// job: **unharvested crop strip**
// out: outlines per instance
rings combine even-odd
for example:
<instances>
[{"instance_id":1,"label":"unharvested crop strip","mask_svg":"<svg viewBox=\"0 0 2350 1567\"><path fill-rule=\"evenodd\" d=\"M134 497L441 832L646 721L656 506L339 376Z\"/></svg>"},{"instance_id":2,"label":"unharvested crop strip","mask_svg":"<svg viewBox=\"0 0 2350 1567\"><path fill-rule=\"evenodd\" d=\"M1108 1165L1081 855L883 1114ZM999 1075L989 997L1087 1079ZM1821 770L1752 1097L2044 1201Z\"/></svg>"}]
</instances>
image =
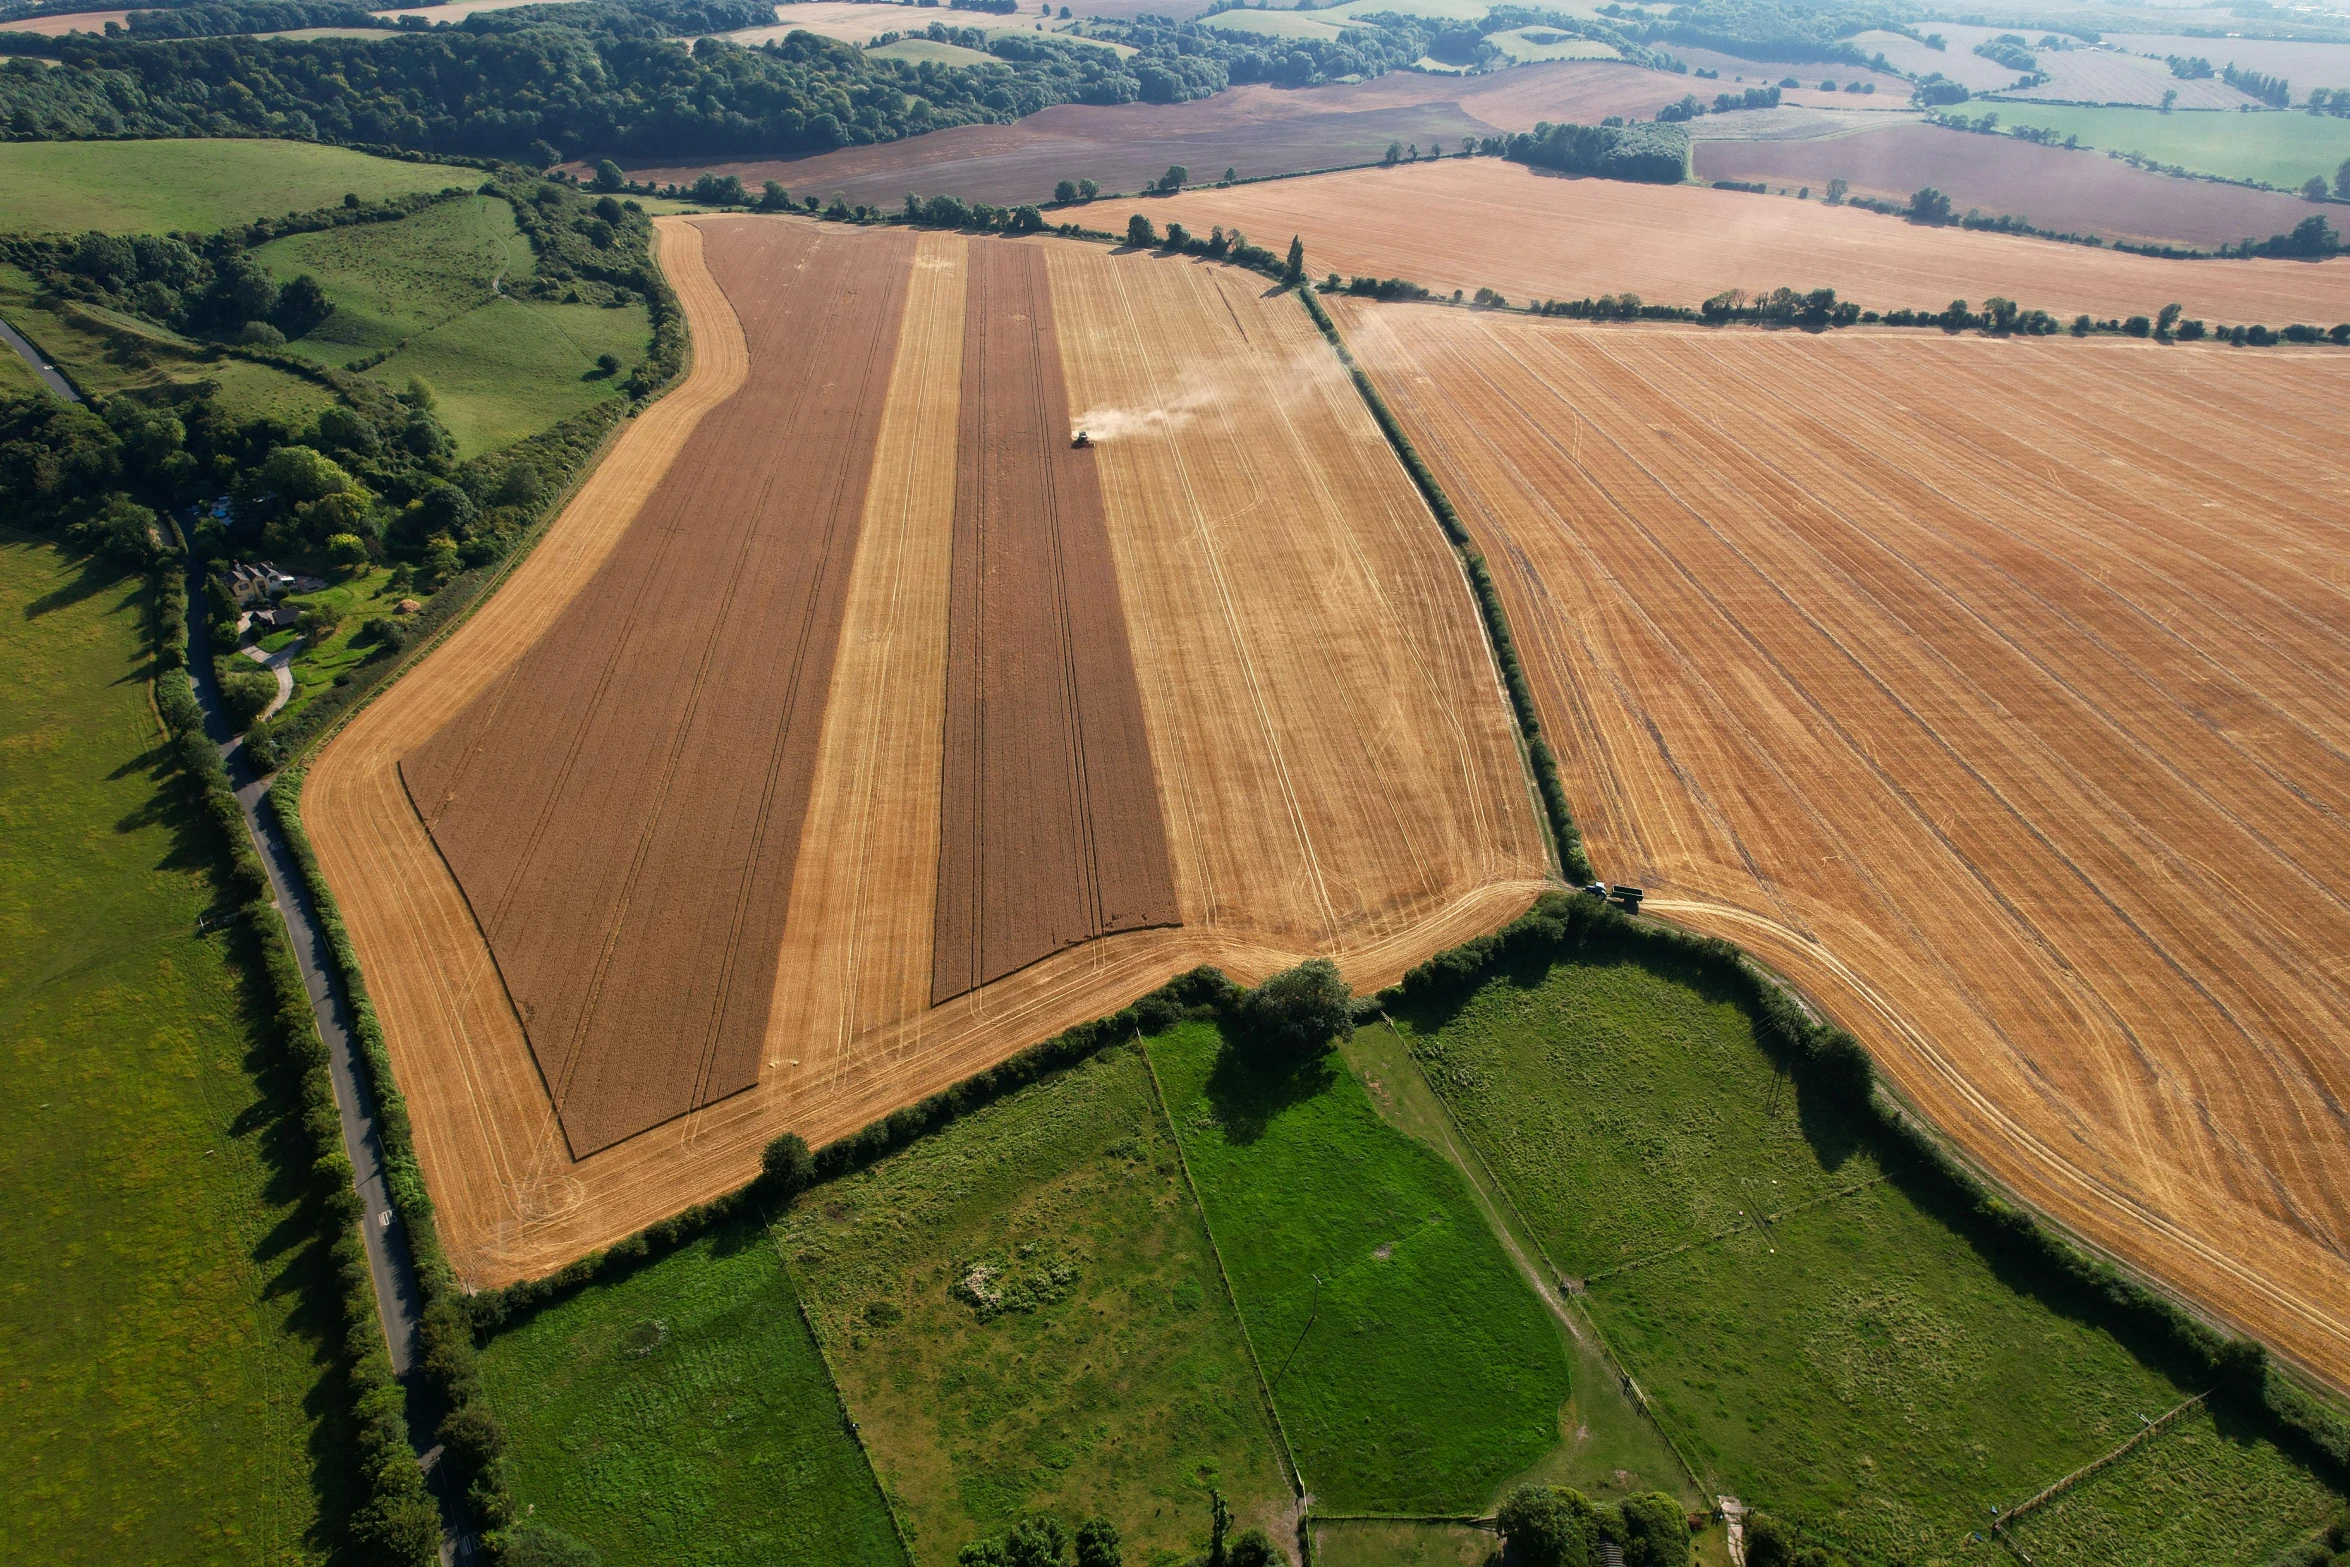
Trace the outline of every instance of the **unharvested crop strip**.
<instances>
[{"instance_id":1,"label":"unharvested crop strip","mask_svg":"<svg viewBox=\"0 0 2350 1567\"><path fill-rule=\"evenodd\" d=\"M1074 449L1044 256L1033 246L978 239L970 243L949 622L949 655L932 999L938 1005L1065 948L1111 933L1178 923L1173 872L1093 454Z\"/></svg>"},{"instance_id":2,"label":"unharvested crop strip","mask_svg":"<svg viewBox=\"0 0 2350 1567\"><path fill-rule=\"evenodd\" d=\"M744 389L704 420L601 570L532 650L439 734L400 762L410 792L480 921L577 1157L750 1085L756 1074L778 945L913 244L905 235L848 234L783 225L729 225L706 235L711 265L738 307L753 352ZM794 289L761 291L752 279L785 265L799 272Z\"/></svg>"}]
</instances>

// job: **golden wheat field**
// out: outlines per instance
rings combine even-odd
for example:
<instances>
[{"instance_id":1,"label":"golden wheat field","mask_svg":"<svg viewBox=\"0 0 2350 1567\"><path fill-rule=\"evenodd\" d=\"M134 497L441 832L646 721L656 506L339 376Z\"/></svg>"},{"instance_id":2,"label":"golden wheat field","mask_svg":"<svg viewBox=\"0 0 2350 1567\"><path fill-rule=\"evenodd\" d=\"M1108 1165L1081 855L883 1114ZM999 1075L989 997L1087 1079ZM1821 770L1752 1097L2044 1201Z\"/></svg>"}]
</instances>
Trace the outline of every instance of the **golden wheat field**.
<instances>
[{"instance_id":1,"label":"golden wheat field","mask_svg":"<svg viewBox=\"0 0 2350 1567\"><path fill-rule=\"evenodd\" d=\"M868 465L779 945L750 957L773 988L753 1084L576 1159L482 927L399 778L401 765L517 669L647 515L666 516L654 503L698 429L761 384L771 311L727 297L706 260L728 227L802 220L733 218L661 221L661 260L682 298L696 348L688 378L638 420L495 596L325 747L304 785L304 817L356 945L391 1052L453 1264L475 1286L536 1275L748 1178L766 1141L788 1129L825 1142L1206 961L1251 980L1312 954L1333 954L1359 990L1508 917L1544 883L1550 868L1503 697L1459 568L1342 372L1291 299L1266 296L1262 279L1214 265L1044 244L1044 280L1065 403L1050 415L1087 429L1181 924L1071 946L936 1006L931 1005L961 446L992 428L963 418L966 350L1021 324L1007 317L974 336L973 246L1004 243L925 234L911 253ZM789 430L741 444L752 475L786 476L839 451L795 446ZM795 273L780 265L737 290L790 289Z\"/></svg>"},{"instance_id":2,"label":"golden wheat field","mask_svg":"<svg viewBox=\"0 0 2350 1567\"><path fill-rule=\"evenodd\" d=\"M2330 352L2243 353L2137 344L1595 328L1423 306L1341 309L1344 330L1491 560L1592 856L1602 876L1647 884L1650 911L1737 942L1787 975L1869 1045L1901 1090L2001 1180L2094 1243L2133 1262L2338 1384L2350 1381L2350 860L2350 523L2341 415L2350 361Z\"/></svg>"},{"instance_id":3,"label":"golden wheat field","mask_svg":"<svg viewBox=\"0 0 2350 1567\"><path fill-rule=\"evenodd\" d=\"M1694 306L1722 291L1831 288L1867 309L1940 310L1956 297L1979 304L1995 294L2067 319L2082 312L2101 320L2155 311L2176 300L2192 318L2278 327L2297 321L2330 326L2350 313L2350 261L2176 261L2008 234L1921 227L1876 212L1730 191L1567 178L1491 158L1453 159L1407 167L1361 170L1187 193L1143 208L1162 225L1171 218L1200 234L1221 223L1279 251L1301 235L1311 275L1401 277L1444 293L1495 288L1513 302L1636 293L1648 304Z\"/></svg>"}]
</instances>

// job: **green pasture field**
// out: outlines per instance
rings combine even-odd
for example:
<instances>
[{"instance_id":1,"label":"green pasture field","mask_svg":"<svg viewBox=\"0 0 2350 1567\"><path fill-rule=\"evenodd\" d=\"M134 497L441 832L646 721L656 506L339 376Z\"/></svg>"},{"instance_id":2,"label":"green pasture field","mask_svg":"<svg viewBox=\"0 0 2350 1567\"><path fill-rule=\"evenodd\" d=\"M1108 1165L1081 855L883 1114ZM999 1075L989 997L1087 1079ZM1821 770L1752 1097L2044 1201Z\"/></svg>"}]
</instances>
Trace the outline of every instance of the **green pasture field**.
<instances>
[{"instance_id":1,"label":"green pasture field","mask_svg":"<svg viewBox=\"0 0 2350 1567\"><path fill-rule=\"evenodd\" d=\"M918 64L926 60L949 66L985 65L998 63L994 57L982 51L924 38L904 39L865 51L871 57L896 59Z\"/></svg>"},{"instance_id":2,"label":"green pasture field","mask_svg":"<svg viewBox=\"0 0 2350 1567\"><path fill-rule=\"evenodd\" d=\"M485 1389L507 1435L513 1493L532 1517L586 1543L616 1567L695 1567L718 1562L839 1567L904 1563L904 1556L871 1470L842 1421L831 1379L797 1307L790 1277L763 1225L754 1217L731 1223L627 1277L593 1286L496 1336L479 1358Z\"/></svg>"},{"instance_id":3,"label":"green pasture field","mask_svg":"<svg viewBox=\"0 0 2350 1567\"><path fill-rule=\"evenodd\" d=\"M1951 1557L1990 1516L2112 1448L2198 1389L2142 1361L2062 1286L2002 1271L1932 1207L1935 1189L1886 1178L1865 1123L1845 1106L1779 1076L1742 1008L1691 970L1627 960L1561 962L1545 976L1492 982L1458 1011L1403 1018L1417 1060L1524 1212L1556 1267L1587 1282L1584 1303L1708 1485L1796 1521L1869 1560ZM2256 1559L2318 1522L2337 1501L2314 1477L2265 1443L2237 1452L2225 1473L2198 1467L2192 1444L2151 1444L2143 1463L2194 1528L2158 1528L2143 1508L2100 1506L2085 1492L2076 1528L2141 1567L2202 1562L2210 1538L2229 1541L2228 1560ZM2237 1497L2264 1496L2263 1512L2234 1517Z\"/></svg>"},{"instance_id":4,"label":"green pasture field","mask_svg":"<svg viewBox=\"0 0 2350 1567\"><path fill-rule=\"evenodd\" d=\"M1557 42L1539 43L1527 37L1528 33L1553 34L1557 30L1536 27L1487 35L1487 40L1512 60L1521 63L1557 60L1621 58L1613 46L1594 40L1562 35Z\"/></svg>"},{"instance_id":5,"label":"green pasture field","mask_svg":"<svg viewBox=\"0 0 2350 1567\"><path fill-rule=\"evenodd\" d=\"M647 353L651 332L648 312L639 304L615 308L521 300L507 295L417 338L370 373L394 391L404 387L412 375L423 377L437 393L436 415L467 457L495 450L542 431L620 392L631 370ZM597 355L610 351L621 364L609 378L594 370Z\"/></svg>"},{"instance_id":6,"label":"green pasture field","mask_svg":"<svg viewBox=\"0 0 2350 1567\"><path fill-rule=\"evenodd\" d=\"M1221 1490L1241 1522L1280 1536L1291 1497L1240 1330L1138 1051L1119 1047L961 1119L883 1161L805 1196L775 1227L843 1390L922 1563L951 1564L962 1545L1042 1509L1071 1526L1096 1515L1114 1521L1135 1564L1194 1557L1208 1545L1209 1486Z\"/></svg>"},{"instance_id":7,"label":"green pasture field","mask_svg":"<svg viewBox=\"0 0 2350 1567\"><path fill-rule=\"evenodd\" d=\"M82 321L38 303L30 276L17 268L0 263L0 314L38 346L84 393L99 396L209 380L218 384L223 402L245 416L272 416L297 429L336 400L329 389L277 368L230 357L205 363L193 357L194 349L165 328L87 306L76 308L134 334L134 342L121 343Z\"/></svg>"},{"instance_id":8,"label":"green pasture field","mask_svg":"<svg viewBox=\"0 0 2350 1567\"><path fill-rule=\"evenodd\" d=\"M325 321L288 347L303 356L335 364L388 347L480 307L494 297L493 284L502 277L516 281L532 275L532 254L506 201L475 195L439 203L397 222L355 225L283 237L255 250L252 254L281 285L306 272L325 288L336 309Z\"/></svg>"},{"instance_id":9,"label":"green pasture field","mask_svg":"<svg viewBox=\"0 0 2350 1567\"><path fill-rule=\"evenodd\" d=\"M1200 19L1203 25L1222 31L1268 37L1333 41L1344 38L1346 30L1345 23L1322 20L1320 13L1306 14L1285 10L1236 9Z\"/></svg>"},{"instance_id":10,"label":"green pasture field","mask_svg":"<svg viewBox=\"0 0 2350 1567\"><path fill-rule=\"evenodd\" d=\"M142 581L0 529L0 1039L0 1164L7 1194L0 1216L0 1382L7 1390L0 1449L12 1496L0 1558L23 1563L323 1563L356 1493L339 1373L330 1368L341 1333L337 1285L289 1162L301 1158L297 1086L263 1054L261 1011L238 974L242 942L234 928L197 935L200 918L225 912L206 873L217 851L173 776L148 696L147 597Z\"/></svg>"},{"instance_id":11,"label":"green pasture field","mask_svg":"<svg viewBox=\"0 0 2350 1567\"><path fill-rule=\"evenodd\" d=\"M254 253L281 283L305 272L316 278L337 307L333 315L287 349L327 363L343 364L407 342L369 373L396 391L420 375L436 389L438 416L467 457L542 431L616 393L649 344L651 320L642 304L613 308L518 298L492 289L532 278L536 260L503 200L472 195L390 224L357 225L277 240ZM596 371L595 359L608 351L621 362L616 375Z\"/></svg>"},{"instance_id":12,"label":"green pasture field","mask_svg":"<svg viewBox=\"0 0 2350 1567\"><path fill-rule=\"evenodd\" d=\"M1578 1320L1563 1327L1562 1337L1571 1363L1570 1396L1561 1416L1562 1443L1522 1478L1572 1486L1598 1498L1657 1490L1676 1493L1694 1510L1710 1506L1710 1498L1695 1492L1657 1427L1624 1396L1616 1373L1594 1331ZM1538 1250L1467 1144L1457 1136L1443 1106L1412 1059L1405 1039L1385 1023L1361 1026L1343 1053L1382 1119L1435 1150L1466 1177L1488 1226L1526 1271L1539 1271Z\"/></svg>"},{"instance_id":13,"label":"green pasture field","mask_svg":"<svg viewBox=\"0 0 2350 1567\"><path fill-rule=\"evenodd\" d=\"M2018 1522L2011 1533L2039 1567L2102 1567L2115 1562L2141 1560L2171 1562L2271 1561L2281 1545L2307 1536L2327 1521L2329 1509L2314 1505L2301 1470L2259 1432L2204 1408L2183 1416L2148 1442Z\"/></svg>"},{"instance_id":14,"label":"green pasture field","mask_svg":"<svg viewBox=\"0 0 2350 1567\"><path fill-rule=\"evenodd\" d=\"M2166 115L2151 109L2049 106L1997 100L1982 106L1986 112L1997 112L2001 129L2021 125L2077 136L2084 145L2116 152L2135 152L2160 163L2227 178L2259 181L2294 190L2314 175L2331 182L2336 171L2350 155L2350 120L2299 112L2174 111Z\"/></svg>"},{"instance_id":15,"label":"green pasture field","mask_svg":"<svg viewBox=\"0 0 2350 1567\"><path fill-rule=\"evenodd\" d=\"M1463 1176L1439 1153L1382 1121L1363 1082L1337 1057L1294 1070L1261 1066L1206 1024L1186 1024L1150 1045L1169 1110L1306 1485L1323 1511L1413 1513L1475 1511L1558 1447L1571 1376L1555 1323L1502 1251Z\"/></svg>"},{"instance_id":16,"label":"green pasture field","mask_svg":"<svg viewBox=\"0 0 2350 1567\"><path fill-rule=\"evenodd\" d=\"M0 207L0 229L17 232L211 232L258 218L328 206L355 192L364 200L479 183L479 173L461 167L383 159L339 148L282 140L181 139L138 141L24 141L0 143L0 184L10 195Z\"/></svg>"}]
</instances>

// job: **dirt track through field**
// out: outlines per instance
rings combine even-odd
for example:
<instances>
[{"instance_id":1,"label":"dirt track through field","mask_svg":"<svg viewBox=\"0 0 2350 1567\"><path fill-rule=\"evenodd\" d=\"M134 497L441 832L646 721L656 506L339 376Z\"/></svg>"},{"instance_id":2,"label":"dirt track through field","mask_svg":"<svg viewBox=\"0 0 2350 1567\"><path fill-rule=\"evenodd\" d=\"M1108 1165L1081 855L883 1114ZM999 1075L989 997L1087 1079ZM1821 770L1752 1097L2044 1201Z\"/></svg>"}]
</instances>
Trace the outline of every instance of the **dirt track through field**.
<instances>
[{"instance_id":1,"label":"dirt track through field","mask_svg":"<svg viewBox=\"0 0 2350 1567\"><path fill-rule=\"evenodd\" d=\"M2350 674L2350 538L2339 418L2350 362L2318 351L2255 358L2210 348L1585 328L1447 311L1350 308L1345 329L1493 561L1575 808L1601 873L1648 884L1654 912L1740 942L1789 975L1869 1044L1904 1091L2002 1179L2065 1222L2340 1384L2350 1384L2350 1051L2350 728L2338 696Z\"/></svg>"},{"instance_id":2,"label":"dirt track through field","mask_svg":"<svg viewBox=\"0 0 2350 1567\"><path fill-rule=\"evenodd\" d=\"M1166 839L1092 450L1072 450L1070 414L1043 251L1032 245L978 239L970 244L949 624L946 719L932 1003L944 1002L1056 952L1111 932L1178 924Z\"/></svg>"},{"instance_id":3,"label":"dirt track through field","mask_svg":"<svg viewBox=\"0 0 2350 1567\"><path fill-rule=\"evenodd\" d=\"M577 595L747 369L735 312L699 260L730 228L814 228L796 219L661 220L662 251L697 344L693 374L639 419L503 589L329 745L306 786L305 815L365 966L454 1267L475 1286L539 1274L748 1179L767 1140L790 1129L821 1145L1205 961L1248 981L1324 952L1364 989L1511 916L1544 883L1544 851L1506 713L1458 567L1343 376L1293 303L1242 272L1050 242L1043 248L1070 405L1114 434L1094 452L1183 926L1118 933L1062 951L937 1007L928 1005L942 785L948 617L970 242L949 234L919 238L881 411L794 872L754 1086L582 1158L572 1158L481 934L401 789L396 764L514 665ZM793 286L770 278L746 292L747 319ZM773 428L738 449L746 465L770 459Z\"/></svg>"},{"instance_id":4,"label":"dirt track through field","mask_svg":"<svg viewBox=\"0 0 2350 1567\"><path fill-rule=\"evenodd\" d=\"M706 240L711 270L742 310L751 370L740 392L694 430L665 483L600 571L526 656L400 766L411 797L467 895L519 1012L575 1154L585 1155L755 1082L777 950L913 249L910 236L769 225L720 227Z\"/></svg>"},{"instance_id":5,"label":"dirt track through field","mask_svg":"<svg viewBox=\"0 0 2350 1567\"><path fill-rule=\"evenodd\" d=\"M1490 157L1390 169L1373 169L1186 194L1146 204L1153 221L1177 220L1201 235L1222 223L1280 251L1293 233L1303 236L1308 272L1405 278L1447 294L1491 286L1516 304L1539 298L1578 299L1631 291L1649 303L1694 306L1724 289L1831 288L1870 309L1942 309L1954 298L2002 296L2064 317L2150 315L2175 300L2194 318L2278 327L2297 321L2329 326L2350 315L2350 261L2172 261L2013 235L1922 227L1870 211L1737 192L1551 176ZM1090 217L1096 226L1121 226L1128 207ZM2034 211L2034 221L2052 224L2058 214Z\"/></svg>"}]
</instances>

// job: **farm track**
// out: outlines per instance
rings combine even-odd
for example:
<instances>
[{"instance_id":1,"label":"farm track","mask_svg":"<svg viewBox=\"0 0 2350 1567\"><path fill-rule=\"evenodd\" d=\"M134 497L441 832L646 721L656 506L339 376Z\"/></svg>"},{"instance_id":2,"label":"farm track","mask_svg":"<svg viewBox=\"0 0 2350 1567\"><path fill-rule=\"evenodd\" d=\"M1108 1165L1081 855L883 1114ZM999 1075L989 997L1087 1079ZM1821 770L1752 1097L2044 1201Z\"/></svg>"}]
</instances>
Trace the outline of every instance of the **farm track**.
<instances>
[{"instance_id":1,"label":"farm track","mask_svg":"<svg viewBox=\"0 0 2350 1567\"><path fill-rule=\"evenodd\" d=\"M1791 977L1866 1040L1904 1091L2025 1198L2338 1384L2350 1384L2350 1129L2341 1109L2349 1089L2350 735L2337 695L2350 671L2350 604L2336 406L2350 385L2350 363L2320 352L2250 357L2129 345L1587 329L1454 312L1346 309L1349 335L1492 560L1591 852L1605 873L1648 883L1654 912L1740 942Z\"/></svg>"},{"instance_id":2,"label":"farm track","mask_svg":"<svg viewBox=\"0 0 2350 1567\"><path fill-rule=\"evenodd\" d=\"M1333 954L1359 989L1392 981L1415 962L1507 920L1545 883L1545 855L1497 682L1452 556L1336 364L1301 314L1246 273L1052 243L1043 250L1072 407L1137 415L1094 453L1184 925L1114 934L1053 955L939 1007L928 1006L941 788L949 584L969 260L964 238L922 235L912 259L844 606L754 1086L574 1160L479 928L403 791L396 765L513 667L588 585L710 413L746 382L750 347L701 253L727 226L809 226L748 218L661 223L662 255L697 345L693 373L638 419L498 595L334 739L304 786L307 822L366 968L453 1266L476 1287L540 1274L749 1178L766 1141L788 1128L821 1145L1206 961L1253 980L1315 953ZM744 448L746 463L777 444L772 433Z\"/></svg>"},{"instance_id":3,"label":"farm track","mask_svg":"<svg viewBox=\"0 0 2350 1567\"><path fill-rule=\"evenodd\" d=\"M2329 326L2350 313L2350 261L2172 261L2013 235L1918 227L1882 214L1735 192L1556 177L1487 157L1184 193L1149 205L1154 219L1180 221L1196 234L1234 225L1279 249L1286 235L1302 235L1309 273L1402 277L1445 293L1494 287L1514 302L1635 292L1650 304L1695 306L1724 289L1829 288L1867 308L1942 310L1952 299L2000 296L2065 317L2148 315L2177 300L2193 318L2280 326L2297 321ZM1873 132L1827 144L1738 144L1738 155L1805 157L1892 133ZM1956 143L2014 144L1935 130L1917 131ZM2176 187L2183 202L2212 187L2143 176ZM2062 213L2030 207L2034 222L2062 228ZM2293 212L2254 231L2264 237L2306 213ZM2307 205L2273 196L2288 209Z\"/></svg>"},{"instance_id":4,"label":"farm track","mask_svg":"<svg viewBox=\"0 0 2350 1567\"><path fill-rule=\"evenodd\" d=\"M912 236L768 224L721 226L704 237L711 268L741 308L751 367L741 390L702 421L680 450L668 478L600 570L511 671L399 764L410 793L474 909L532 1043L574 1153L585 1155L755 1082L778 946L914 250Z\"/></svg>"}]
</instances>

